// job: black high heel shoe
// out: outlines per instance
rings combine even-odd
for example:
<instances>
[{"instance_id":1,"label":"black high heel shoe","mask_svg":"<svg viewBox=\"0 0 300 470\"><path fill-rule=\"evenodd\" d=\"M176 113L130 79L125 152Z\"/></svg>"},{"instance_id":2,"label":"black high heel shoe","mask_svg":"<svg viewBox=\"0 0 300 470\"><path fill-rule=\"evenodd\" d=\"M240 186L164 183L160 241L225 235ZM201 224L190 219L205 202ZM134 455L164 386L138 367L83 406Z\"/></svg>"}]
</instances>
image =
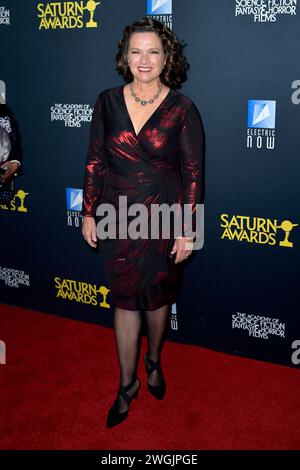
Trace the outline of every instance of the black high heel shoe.
<instances>
[{"instance_id":1,"label":"black high heel shoe","mask_svg":"<svg viewBox=\"0 0 300 470\"><path fill-rule=\"evenodd\" d=\"M123 422L128 416L129 406L132 399L137 399L139 394L140 386L140 382L137 377L135 380L126 386L120 386L116 399L113 405L110 409L108 414L106 423L106 427L111 428ZM126 411L122 412L119 411L119 401L120 397L127 403L128 407ZM128 395L128 392L133 388L135 384L138 384L136 389L132 396Z\"/></svg>"},{"instance_id":2,"label":"black high heel shoe","mask_svg":"<svg viewBox=\"0 0 300 470\"><path fill-rule=\"evenodd\" d=\"M163 399L166 391L166 383L165 383L161 367L159 362L155 362L150 359L147 352L146 354L145 352L144 359L146 373L148 374L148 379L149 381L150 376L154 371L158 371L158 373L162 375L161 376L162 381L160 385L155 386L150 384L148 380L148 389L149 391L156 399L161 400Z\"/></svg>"}]
</instances>

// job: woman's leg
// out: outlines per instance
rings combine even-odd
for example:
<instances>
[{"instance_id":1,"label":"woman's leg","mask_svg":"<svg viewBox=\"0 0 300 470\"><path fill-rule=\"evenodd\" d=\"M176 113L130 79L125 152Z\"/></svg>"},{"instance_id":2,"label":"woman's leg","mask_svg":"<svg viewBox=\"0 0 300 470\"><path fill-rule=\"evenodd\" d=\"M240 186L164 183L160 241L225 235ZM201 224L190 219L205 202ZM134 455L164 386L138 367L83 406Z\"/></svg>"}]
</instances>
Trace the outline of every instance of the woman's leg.
<instances>
[{"instance_id":1,"label":"woman's leg","mask_svg":"<svg viewBox=\"0 0 300 470\"><path fill-rule=\"evenodd\" d=\"M167 328L169 317L169 310L170 308L169 303L155 310L146 311L146 315L148 335L148 358L155 362L160 362L160 357L164 338ZM163 376L159 371L155 370L149 377L149 384L156 387L161 385L163 381Z\"/></svg>"},{"instance_id":2,"label":"woman's leg","mask_svg":"<svg viewBox=\"0 0 300 470\"><path fill-rule=\"evenodd\" d=\"M124 386L128 385L134 381L136 377L138 348L139 346L139 338L142 320L140 311L131 311L116 307L114 315L114 319L115 335L119 362L120 370L120 384ZM119 411L122 412L126 411L128 407L127 403L119 396ZM136 382L126 394L131 398L134 394L139 385Z\"/></svg>"}]
</instances>

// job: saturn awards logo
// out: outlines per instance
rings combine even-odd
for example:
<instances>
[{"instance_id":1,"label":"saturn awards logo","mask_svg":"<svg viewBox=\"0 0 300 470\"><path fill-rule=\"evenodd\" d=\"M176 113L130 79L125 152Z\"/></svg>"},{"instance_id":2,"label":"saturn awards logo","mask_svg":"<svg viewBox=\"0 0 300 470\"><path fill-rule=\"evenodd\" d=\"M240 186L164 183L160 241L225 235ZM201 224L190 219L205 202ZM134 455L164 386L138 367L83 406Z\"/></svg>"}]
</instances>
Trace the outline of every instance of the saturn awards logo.
<instances>
[{"instance_id":1,"label":"saturn awards logo","mask_svg":"<svg viewBox=\"0 0 300 470\"><path fill-rule=\"evenodd\" d=\"M172 29L172 0L147 0L147 16L151 18L153 18L159 21L169 28Z\"/></svg>"},{"instance_id":2,"label":"saturn awards logo","mask_svg":"<svg viewBox=\"0 0 300 470\"><path fill-rule=\"evenodd\" d=\"M20 212L27 213L28 209L26 206L26 204L25 200L29 193L24 191L23 189L17 189L13 198L10 202L0 204L0 210L6 210Z\"/></svg>"},{"instance_id":3,"label":"saturn awards logo","mask_svg":"<svg viewBox=\"0 0 300 470\"><path fill-rule=\"evenodd\" d=\"M255 148L259 149L263 148L270 149L274 149L275 143L275 123L276 101L270 100L248 100L248 118L247 141L247 148Z\"/></svg>"},{"instance_id":4,"label":"saturn awards logo","mask_svg":"<svg viewBox=\"0 0 300 470\"><path fill-rule=\"evenodd\" d=\"M39 3L37 6L39 22L39 30L44 29L70 29L93 28L98 28L98 23L95 19L95 13L97 6L102 3L91 0L85 1L87 2L81 1L51 2L47 3Z\"/></svg>"},{"instance_id":5,"label":"saturn awards logo","mask_svg":"<svg viewBox=\"0 0 300 470\"><path fill-rule=\"evenodd\" d=\"M254 217L239 215L231 215L224 213L220 215L221 221L220 225L222 229L221 239L226 239L232 241L242 241L250 243L265 245L274 245L286 248L293 248L294 244L291 238L291 233L293 229L299 225L286 219L281 222L275 219L264 218L260 217Z\"/></svg>"},{"instance_id":6,"label":"saturn awards logo","mask_svg":"<svg viewBox=\"0 0 300 470\"><path fill-rule=\"evenodd\" d=\"M54 280L56 292L56 298L68 301L71 301L84 304L102 308L109 309L110 305L108 297L110 290L104 285L98 285L62 277L56 276Z\"/></svg>"}]
</instances>

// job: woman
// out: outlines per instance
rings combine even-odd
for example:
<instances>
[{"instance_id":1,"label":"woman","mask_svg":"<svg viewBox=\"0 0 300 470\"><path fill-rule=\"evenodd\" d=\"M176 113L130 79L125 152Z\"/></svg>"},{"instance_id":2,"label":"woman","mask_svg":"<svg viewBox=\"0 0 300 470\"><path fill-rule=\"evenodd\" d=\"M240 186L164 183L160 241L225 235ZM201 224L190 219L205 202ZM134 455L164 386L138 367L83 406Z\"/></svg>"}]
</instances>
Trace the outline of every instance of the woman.
<instances>
[{"instance_id":1,"label":"woman","mask_svg":"<svg viewBox=\"0 0 300 470\"><path fill-rule=\"evenodd\" d=\"M177 298L181 276L181 263L191 255L191 230L194 226L196 204L200 202L201 181L203 153L203 130L198 111L192 101L174 90L185 79L187 66L179 41L169 29L154 19L146 18L125 27L117 56L117 69L124 77L126 85L101 92L94 109L84 185L83 216L83 235L89 246L96 247L97 238L95 213L99 204L110 204L117 209L116 228L121 225L120 196L126 196L128 206L140 202L149 210L153 204L190 204L193 214L192 227L184 223L185 234L175 238L173 230L169 238L143 238L103 239L100 244L111 293L112 303L115 307L114 324L120 370L120 387L115 401L108 414L106 427L112 427L127 419L130 401L138 396L140 382L137 376L138 348L141 325L141 309L146 311L148 338L148 351L143 358L148 376L148 390L156 399L164 399L166 385L160 363L161 350L169 314L169 307Z\"/></svg>"}]
</instances>

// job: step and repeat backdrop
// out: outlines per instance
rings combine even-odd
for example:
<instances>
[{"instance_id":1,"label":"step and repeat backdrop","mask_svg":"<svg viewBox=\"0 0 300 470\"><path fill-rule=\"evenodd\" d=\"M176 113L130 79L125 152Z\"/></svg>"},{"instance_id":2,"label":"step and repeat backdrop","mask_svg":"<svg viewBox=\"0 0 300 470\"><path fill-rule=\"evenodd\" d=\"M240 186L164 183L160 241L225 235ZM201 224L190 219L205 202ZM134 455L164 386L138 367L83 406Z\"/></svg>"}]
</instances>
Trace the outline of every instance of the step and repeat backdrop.
<instances>
[{"instance_id":1,"label":"step and repeat backdrop","mask_svg":"<svg viewBox=\"0 0 300 470\"><path fill-rule=\"evenodd\" d=\"M299 65L300 7L298 0L136 0L66 1L0 0L0 97L10 107L19 125L23 152L23 172L16 180L16 195L11 203L0 205L0 290L2 302L111 327L113 314L110 302L110 292L99 253L85 243L81 234L82 189L91 117L96 98L102 90L124 84L115 70L116 47L125 26L142 17L151 16L167 24L186 45L184 52L190 64L188 79L179 91L192 99L201 113L206 137L205 184L203 194L205 209L204 243L187 264L178 303L173 305L168 339L207 347L233 354L298 367L300 362L299 270L300 260L300 150L299 139L300 117L300 69Z\"/></svg>"}]
</instances>

